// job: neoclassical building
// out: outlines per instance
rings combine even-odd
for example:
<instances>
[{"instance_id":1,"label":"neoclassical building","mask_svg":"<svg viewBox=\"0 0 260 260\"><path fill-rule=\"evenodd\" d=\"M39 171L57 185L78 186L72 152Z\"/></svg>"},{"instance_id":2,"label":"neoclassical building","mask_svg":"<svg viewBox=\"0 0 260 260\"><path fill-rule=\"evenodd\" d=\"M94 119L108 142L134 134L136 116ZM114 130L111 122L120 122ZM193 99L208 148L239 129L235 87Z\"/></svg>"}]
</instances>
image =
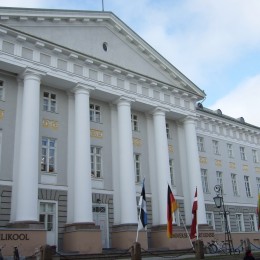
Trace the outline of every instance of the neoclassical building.
<instances>
[{"instance_id":1,"label":"neoclassical building","mask_svg":"<svg viewBox=\"0 0 260 260\"><path fill-rule=\"evenodd\" d=\"M256 212L257 194L260 187L259 142L260 128L222 114L221 110L211 111L200 103L205 97L205 93L111 12L105 12L10 8L0 8L0 213L0 245L4 240L6 253L19 243L23 255L29 255L43 244L56 245L58 250L66 252L99 253L105 248L127 249L135 242L138 219L138 202L143 178L145 178L148 216L148 229L139 232L139 240L143 248L161 248L178 249L191 247L183 225L190 226L192 219L191 208L196 187L198 191L198 220L200 237L207 240L223 234L223 219L220 211L214 205L214 184L222 185L225 203L229 209L230 226L235 243L244 237L257 237L257 217ZM169 183L179 204L174 221L174 238L168 239L166 235L167 209L167 187Z\"/></svg>"}]
</instances>

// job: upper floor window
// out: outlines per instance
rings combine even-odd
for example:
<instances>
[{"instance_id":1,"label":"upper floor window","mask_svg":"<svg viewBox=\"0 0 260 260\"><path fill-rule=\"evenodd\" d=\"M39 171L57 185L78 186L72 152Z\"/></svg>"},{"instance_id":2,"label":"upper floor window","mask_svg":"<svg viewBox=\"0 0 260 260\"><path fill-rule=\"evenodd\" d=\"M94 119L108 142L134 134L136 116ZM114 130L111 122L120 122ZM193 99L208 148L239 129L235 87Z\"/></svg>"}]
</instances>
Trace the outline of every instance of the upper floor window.
<instances>
[{"instance_id":1,"label":"upper floor window","mask_svg":"<svg viewBox=\"0 0 260 260\"><path fill-rule=\"evenodd\" d=\"M173 159L169 159L169 164L170 172L171 184L172 186L176 186L175 180L174 167L174 160Z\"/></svg>"},{"instance_id":2,"label":"upper floor window","mask_svg":"<svg viewBox=\"0 0 260 260\"><path fill-rule=\"evenodd\" d=\"M208 193L209 191L208 185L208 181L207 170L205 169L201 169L201 176L203 191L204 193Z\"/></svg>"},{"instance_id":3,"label":"upper floor window","mask_svg":"<svg viewBox=\"0 0 260 260\"><path fill-rule=\"evenodd\" d=\"M237 175L233 173L232 172L231 177L232 184L233 194L234 196L238 196L239 195L238 188L237 179Z\"/></svg>"},{"instance_id":4,"label":"upper floor window","mask_svg":"<svg viewBox=\"0 0 260 260\"><path fill-rule=\"evenodd\" d=\"M260 191L260 177L257 177L256 180L257 187L258 193L259 195Z\"/></svg>"},{"instance_id":5,"label":"upper floor window","mask_svg":"<svg viewBox=\"0 0 260 260\"><path fill-rule=\"evenodd\" d=\"M141 157L140 154L136 154L135 152L134 157L134 163L135 177L135 181L136 183L140 183L141 181L141 159L140 161Z\"/></svg>"},{"instance_id":6,"label":"upper floor window","mask_svg":"<svg viewBox=\"0 0 260 260\"><path fill-rule=\"evenodd\" d=\"M42 147L41 166L41 171L47 172L51 173L56 171L56 139L44 137L42 137Z\"/></svg>"},{"instance_id":7,"label":"upper floor window","mask_svg":"<svg viewBox=\"0 0 260 260\"><path fill-rule=\"evenodd\" d=\"M204 138L203 137L197 136L197 141L198 151L203 152L205 151L204 146Z\"/></svg>"},{"instance_id":8,"label":"upper floor window","mask_svg":"<svg viewBox=\"0 0 260 260\"><path fill-rule=\"evenodd\" d=\"M241 160L246 160L245 147L240 147L240 152Z\"/></svg>"},{"instance_id":9,"label":"upper floor window","mask_svg":"<svg viewBox=\"0 0 260 260\"><path fill-rule=\"evenodd\" d=\"M230 158L234 158L233 149L233 145L229 143L227 145L228 157Z\"/></svg>"},{"instance_id":10,"label":"upper floor window","mask_svg":"<svg viewBox=\"0 0 260 260\"><path fill-rule=\"evenodd\" d=\"M254 150L252 150L253 161L254 163L258 163L260 161L258 159L258 155L257 150L252 149Z\"/></svg>"},{"instance_id":11,"label":"upper floor window","mask_svg":"<svg viewBox=\"0 0 260 260\"><path fill-rule=\"evenodd\" d=\"M102 122L101 121L101 107L98 105L94 104L90 104L90 121L98 123Z\"/></svg>"},{"instance_id":12,"label":"upper floor window","mask_svg":"<svg viewBox=\"0 0 260 260\"><path fill-rule=\"evenodd\" d=\"M57 105L56 94L50 92L44 91L43 94L43 109L44 111L55 112L57 111Z\"/></svg>"},{"instance_id":13,"label":"upper floor window","mask_svg":"<svg viewBox=\"0 0 260 260\"><path fill-rule=\"evenodd\" d=\"M138 116L135 114L131 114L131 121L132 127L132 131L139 131Z\"/></svg>"},{"instance_id":14,"label":"upper floor window","mask_svg":"<svg viewBox=\"0 0 260 260\"><path fill-rule=\"evenodd\" d=\"M246 192L247 197L251 197L252 196L251 191L250 183L249 176L244 176L244 180Z\"/></svg>"},{"instance_id":15,"label":"upper floor window","mask_svg":"<svg viewBox=\"0 0 260 260\"><path fill-rule=\"evenodd\" d=\"M236 213L235 215L236 219L236 223L237 229L238 232L242 232L245 231L244 224L243 214L239 213Z\"/></svg>"},{"instance_id":16,"label":"upper floor window","mask_svg":"<svg viewBox=\"0 0 260 260\"><path fill-rule=\"evenodd\" d=\"M223 183L223 173L221 171L217 171L216 174L217 180L217 184L221 186L222 194L224 194Z\"/></svg>"},{"instance_id":17,"label":"upper floor window","mask_svg":"<svg viewBox=\"0 0 260 260\"><path fill-rule=\"evenodd\" d=\"M249 223L250 231L257 231L256 216L254 213L250 213L252 214L249 214Z\"/></svg>"},{"instance_id":18,"label":"upper floor window","mask_svg":"<svg viewBox=\"0 0 260 260\"><path fill-rule=\"evenodd\" d=\"M219 149L219 142L216 140L212 140L214 154L219 155L220 154Z\"/></svg>"},{"instance_id":19,"label":"upper floor window","mask_svg":"<svg viewBox=\"0 0 260 260\"><path fill-rule=\"evenodd\" d=\"M171 139L170 129L169 124L170 123L166 123L166 129L167 139Z\"/></svg>"},{"instance_id":20,"label":"upper floor window","mask_svg":"<svg viewBox=\"0 0 260 260\"><path fill-rule=\"evenodd\" d=\"M100 147L95 146L91 146L90 151L91 149L91 177L96 178L101 178L102 164L102 156L101 152L102 148Z\"/></svg>"},{"instance_id":21,"label":"upper floor window","mask_svg":"<svg viewBox=\"0 0 260 260\"><path fill-rule=\"evenodd\" d=\"M5 93L4 82L0 80L0 101L4 101L5 99Z\"/></svg>"}]
</instances>

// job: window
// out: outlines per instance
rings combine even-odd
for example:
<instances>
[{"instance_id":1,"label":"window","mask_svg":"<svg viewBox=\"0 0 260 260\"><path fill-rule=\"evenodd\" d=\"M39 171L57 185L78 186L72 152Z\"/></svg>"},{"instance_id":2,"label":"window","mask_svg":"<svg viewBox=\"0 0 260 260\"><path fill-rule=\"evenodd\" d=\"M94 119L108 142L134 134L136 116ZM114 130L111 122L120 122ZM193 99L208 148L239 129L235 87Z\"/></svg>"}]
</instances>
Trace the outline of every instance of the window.
<instances>
[{"instance_id":1,"label":"window","mask_svg":"<svg viewBox=\"0 0 260 260\"><path fill-rule=\"evenodd\" d=\"M233 145L228 143L227 145L228 157L230 158L234 158L233 151Z\"/></svg>"},{"instance_id":2,"label":"window","mask_svg":"<svg viewBox=\"0 0 260 260\"><path fill-rule=\"evenodd\" d=\"M253 161L254 163L258 163L259 162L258 158L258 154L256 150L252 150Z\"/></svg>"},{"instance_id":3,"label":"window","mask_svg":"<svg viewBox=\"0 0 260 260\"><path fill-rule=\"evenodd\" d=\"M41 167L41 171L47 172L51 173L56 171L56 140L52 138L42 137L42 148Z\"/></svg>"},{"instance_id":4,"label":"window","mask_svg":"<svg viewBox=\"0 0 260 260\"><path fill-rule=\"evenodd\" d=\"M219 155L220 154L219 149L219 142L215 140L212 140L213 148L213 150L214 154Z\"/></svg>"},{"instance_id":5,"label":"window","mask_svg":"<svg viewBox=\"0 0 260 260\"><path fill-rule=\"evenodd\" d=\"M55 94L48 92L43 92L43 109L44 111L55 112L57 111L57 107L56 94Z\"/></svg>"},{"instance_id":6,"label":"window","mask_svg":"<svg viewBox=\"0 0 260 260\"><path fill-rule=\"evenodd\" d=\"M203 152L205 151L204 146L204 138L203 137L199 137L198 135L197 140L198 151Z\"/></svg>"},{"instance_id":7,"label":"window","mask_svg":"<svg viewBox=\"0 0 260 260\"><path fill-rule=\"evenodd\" d=\"M169 124L170 123L166 123L166 129L167 139L171 139L170 129Z\"/></svg>"},{"instance_id":8,"label":"window","mask_svg":"<svg viewBox=\"0 0 260 260\"><path fill-rule=\"evenodd\" d=\"M134 163L135 177L135 181L136 183L140 183L141 181L141 165L140 156L141 158L140 154L134 154Z\"/></svg>"},{"instance_id":9,"label":"window","mask_svg":"<svg viewBox=\"0 0 260 260\"><path fill-rule=\"evenodd\" d=\"M206 212L206 220L208 225L213 227L213 229L215 229L214 216L213 212Z\"/></svg>"},{"instance_id":10,"label":"window","mask_svg":"<svg viewBox=\"0 0 260 260\"><path fill-rule=\"evenodd\" d=\"M241 160L246 160L245 147L240 147L240 152Z\"/></svg>"},{"instance_id":11,"label":"window","mask_svg":"<svg viewBox=\"0 0 260 260\"><path fill-rule=\"evenodd\" d=\"M250 231L257 231L256 216L256 215L252 213L250 214L249 215L249 225Z\"/></svg>"},{"instance_id":12,"label":"window","mask_svg":"<svg viewBox=\"0 0 260 260\"><path fill-rule=\"evenodd\" d=\"M256 179L257 189L259 195L260 192L260 177L257 177Z\"/></svg>"},{"instance_id":13,"label":"window","mask_svg":"<svg viewBox=\"0 0 260 260\"><path fill-rule=\"evenodd\" d=\"M223 181L223 175L221 171L217 171L216 174L217 180L217 184L221 186L222 194L224 194Z\"/></svg>"},{"instance_id":14,"label":"window","mask_svg":"<svg viewBox=\"0 0 260 260\"><path fill-rule=\"evenodd\" d=\"M138 116L134 114L131 114L131 121L132 127L132 131L139 131L138 118Z\"/></svg>"},{"instance_id":15,"label":"window","mask_svg":"<svg viewBox=\"0 0 260 260\"><path fill-rule=\"evenodd\" d=\"M96 178L101 178L102 160L102 156L101 152L102 148L101 147L91 146L91 177Z\"/></svg>"},{"instance_id":16,"label":"window","mask_svg":"<svg viewBox=\"0 0 260 260\"><path fill-rule=\"evenodd\" d=\"M209 192L208 183L207 170L205 169L201 169L201 175L202 183L203 191L204 193L208 193Z\"/></svg>"},{"instance_id":17,"label":"window","mask_svg":"<svg viewBox=\"0 0 260 260\"><path fill-rule=\"evenodd\" d=\"M102 122L101 121L101 107L99 105L91 104L90 105L90 121L98 123Z\"/></svg>"},{"instance_id":18,"label":"window","mask_svg":"<svg viewBox=\"0 0 260 260\"><path fill-rule=\"evenodd\" d=\"M236 224L237 230L238 232L242 232L245 231L244 225L243 214L239 213L236 213L235 216L236 220Z\"/></svg>"},{"instance_id":19,"label":"window","mask_svg":"<svg viewBox=\"0 0 260 260\"><path fill-rule=\"evenodd\" d=\"M44 224L46 230L49 231L53 231L54 227L55 215L55 205L54 203L50 203L40 202L40 207L39 222L43 224Z\"/></svg>"},{"instance_id":20,"label":"window","mask_svg":"<svg viewBox=\"0 0 260 260\"><path fill-rule=\"evenodd\" d=\"M247 197L251 197L252 196L251 192L250 183L249 176L244 176L244 178L246 193Z\"/></svg>"},{"instance_id":21,"label":"window","mask_svg":"<svg viewBox=\"0 0 260 260\"><path fill-rule=\"evenodd\" d=\"M170 172L171 184L172 186L176 186L175 180L174 169L174 160L173 159L169 159L169 164Z\"/></svg>"},{"instance_id":22,"label":"window","mask_svg":"<svg viewBox=\"0 0 260 260\"><path fill-rule=\"evenodd\" d=\"M4 101L5 99L5 93L4 82L0 80L0 101Z\"/></svg>"},{"instance_id":23,"label":"window","mask_svg":"<svg viewBox=\"0 0 260 260\"><path fill-rule=\"evenodd\" d=\"M237 175L233 173L231 173L231 178L232 184L233 194L234 196L238 196L239 195L238 190L237 179Z\"/></svg>"}]
</instances>

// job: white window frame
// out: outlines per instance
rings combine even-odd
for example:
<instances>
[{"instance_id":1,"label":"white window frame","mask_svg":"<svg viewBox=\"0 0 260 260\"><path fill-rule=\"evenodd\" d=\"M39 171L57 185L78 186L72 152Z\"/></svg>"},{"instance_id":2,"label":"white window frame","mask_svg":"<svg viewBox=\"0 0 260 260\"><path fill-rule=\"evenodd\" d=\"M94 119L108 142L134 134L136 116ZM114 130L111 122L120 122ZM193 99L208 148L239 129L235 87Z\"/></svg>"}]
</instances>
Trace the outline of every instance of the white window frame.
<instances>
[{"instance_id":1,"label":"white window frame","mask_svg":"<svg viewBox=\"0 0 260 260\"><path fill-rule=\"evenodd\" d=\"M58 226L57 223L57 202L55 201L44 200L40 200L39 203L39 222L40 220L40 216L41 214L46 216L50 215L54 216L53 221L53 225L56 225L56 231ZM46 210L46 206L48 205L50 204L54 205L54 210L52 211ZM49 230L48 225L48 218L46 222L45 220L44 223L43 222L46 231L51 231L53 230ZM44 204L45 210L43 211L41 211L41 204ZM52 227L53 229L53 226Z\"/></svg>"},{"instance_id":2,"label":"white window frame","mask_svg":"<svg viewBox=\"0 0 260 260\"><path fill-rule=\"evenodd\" d=\"M222 194L224 194L223 178L223 172L219 171L216 171L217 184L221 186Z\"/></svg>"},{"instance_id":3,"label":"white window frame","mask_svg":"<svg viewBox=\"0 0 260 260\"><path fill-rule=\"evenodd\" d=\"M227 143L227 147L228 155L229 158L234 158L233 147L233 145L229 143Z\"/></svg>"},{"instance_id":4,"label":"white window frame","mask_svg":"<svg viewBox=\"0 0 260 260\"><path fill-rule=\"evenodd\" d=\"M256 179L257 189L259 195L260 192L260 177L257 177Z\"/></svg>"},{"instance_id":5,"label":"white window frame","mask_svg":"<svg viewBox=\"0 0 260 260\"><path fill-rule=\"evenodd\" d=\"M174 159L170 158L169 161L170 176L171 180L171 184L172 186L176 186L175 178L174 165Z\"/></svg>"},{"instance_id":6,"label":"white window frame","mask_svg":"<svg viewBox=\"0 0 260 260\"><path fill-rule=\"evenodd\" d=\"M48 91L43 91L43 111L45 111L55 113L57 112L57 95L55 93ZM45 96L46 93L49 96Z\"/></svg>"},{"instance_id":7,"label":"white window frame","mask_svg":"<svg viewBox=\"0 0 260 260\"><path fill-rule=\"evenodd\" d=\"M98 146L93 146L92 144L90 148L91 158L91 177L97 179L101 179L102 177L102 147Z\"/></svg>"},{"instance_id":8,"label":"white window frame","mask_svg":"<svg viewBox=\"0 0 260 260\"><path fill-rule=\"evenodd\" d=\"M197 141L198 151L201 152L205 152L204 145L204 138L200 136L197 136Z\"/></svg>"},{"instance_id":9,"label":"white window frame","mask_svg":"<svg viewBox=\"0 0 260 260\"><path fill-rule=\"evenodd\" d=\"M256 214L254 213L249 213L249 221L250 231L252 232L257 231L257 221Z\"/></svg>"},{"instance_id":10,"label":"white window frame","mask_svg":"<svg viewBox=\"0 0 260 260\"><path fill-rule=\"evenodd\" d=\"M208 225L213 227L214 231L215 229L215 223L214 216L214 212L210 212L208 210L206 213L206 220Z\"/></svg>"},{"instance_id":11,"label":"white window frame","mask_svg":"<svg viewBox=\"0 0 260 260\"><path fill-rule=\"evenodd\" d=\"M244 160L245 162L246 158L245 147L240 146L240 152L241 160Z\"/></svg>"},{"instance_id":12,"label":"white window frame","mask_svg":"<svg viewBox=\"0 0 260 260\"><path fill-rule=\"evenodd\" d=\"M224 213L222 212L220 212L221 229L222 232L225 232L226 231L225 222ZM227 214L226 216L227 218L227 222L229 231L231 232L230 217L231 216Z\"/></svg>"},{"instance_id":13,"label":"white window frame","mask_svg":"<svg viewBox=\"0 0 260 260\"><path fill-rule=\"evenodd\" d=\"M135 182L139 184L140 184L142 180L141 169L141 155L138 153L134 153L134 164L135 178Z\"/></svg>"},{"instance_id":14,"label":"white window frame","mask_svg":"<svg viewBox=\"0 0 260 260\"><path fill-rule=\"evenodd\" d=\"M214 154L219 155L220 155L219 148L219 141L215 140L212 140L213 148L213 150Z\"/></svg>"},{"instance_id":15,"label":"white window frame","mask_svg":"<svg viewBox=\"0 0 260 260\"><path fill-rule=\"evenodd\" d=\"M201 169L201 176L202 184L203 192L205 193L209 193L208 177L207 170L208 169Z\"/></svg>"},{"instance_id":16,"label":"white window frame","mask_svg":"<svg viewBox=\"0 0 260 260\"><path fill-rule=\"evenodd\" d=\"M170 130L170 126L168 122L166 122L166 131L167 139L171 139L172 138L171 135Z\"/></svg>"},{"instance_id":17,"label":"white window frame","mask_svg":"<svg viewBox=\"0 0 260 260\"><path fill-rule=\"evenodd\" d=\"M253 149L252 150L253 162L256 163L260 162L259 161L258 157L258 153L257 150Z\"/></svg>"},{"instance_id":18,"label":"white window frame","mask_svg":"<svg viewBox=\"0 0 260 260\"><path fill-rule=\"evenodd\" d=\"M236 223L237 231L239 232L243 232L245 231L244 218L243 214L241 213L236 213L235 215Z\"/></svg>"},{"instance_id":19,"label":"white window frame","mask_svg":"<svg viewBox=\"0 0 260 260\"><path fill-rule=\"evenodd\" d=\"M0 101L5 101L5 92L4 81L2 80L0 80Z\"/></svg>"},{"instance_id":20,"label":"white window frame","mask_svg":"<svg viewBox=\"0 0 260 260\"><path fill-rule=\"evenodd\" d=\"M132 131L134 131L138 132L139 130L139 124L138 115L134 114L131 114L131 119Z\"/></svg>"},{"instance_id":21,"label":"white window frame","mask_svg":"<svg viewBox=\"0 0 260 260\"><path fill-rule=\"evenodd\" d=\"M251 187L250 182L250 177L245 175L244 178L245 188L247 197L252 197Z\"/></svg>"},{"instance_id":22,"label":"white window frame","mask_svg":"<svg viewBox=\"0 0 260 260\"><path fill-rule=\"evenodd\" d=\"M231 178L233 193L234 196L239 196L239 192L237 178L237 174L233 173L231 173Z\"/></svg>"},{"instance_id":23,"label":"white window frame","mask_svg":"<svg viewBox=\"0 0 260 260\"><path fill-rule=\"evenodd\" d=\"M97 123L101 123L101 106L93 103L90 103L89 108L90 112L89 110L90 116L90 121L93 122Z\"/></svg>"},{"instance_id":24,"label":"white window frame","mask_svg":"<svg viewBox=\"0 0 260 260\"><path fill-rule=\"evenodd\" d=\"M57 145L57 139L48 137L42 137L41 154L41 172L51 173L52 174L56 172L57 170L56 171Z\"/></svg>"}]
</instances>

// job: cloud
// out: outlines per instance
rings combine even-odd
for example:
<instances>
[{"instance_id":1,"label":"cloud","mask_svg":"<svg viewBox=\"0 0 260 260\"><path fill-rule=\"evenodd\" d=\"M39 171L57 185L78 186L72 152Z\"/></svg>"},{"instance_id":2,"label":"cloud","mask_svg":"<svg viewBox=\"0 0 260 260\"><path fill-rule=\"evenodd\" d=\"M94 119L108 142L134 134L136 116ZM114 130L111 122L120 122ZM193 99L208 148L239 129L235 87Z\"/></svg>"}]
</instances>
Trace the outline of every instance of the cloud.
<instances>
[{"instance_id":1,"label":"cloud","mask_svg":"<svg viewBox=\"0 0 260 260\"><path fill-rule=\"evenodd\" d=\"M243 117L246 122L260 127L260 118L259 114L260 108L260 104L259 100L260 94L260 74L248 79L243 82L228 94L224 97L215 102L210 108L214 110L219 109L226 115L236 118Z\"/></svg>"}]
</instances>

